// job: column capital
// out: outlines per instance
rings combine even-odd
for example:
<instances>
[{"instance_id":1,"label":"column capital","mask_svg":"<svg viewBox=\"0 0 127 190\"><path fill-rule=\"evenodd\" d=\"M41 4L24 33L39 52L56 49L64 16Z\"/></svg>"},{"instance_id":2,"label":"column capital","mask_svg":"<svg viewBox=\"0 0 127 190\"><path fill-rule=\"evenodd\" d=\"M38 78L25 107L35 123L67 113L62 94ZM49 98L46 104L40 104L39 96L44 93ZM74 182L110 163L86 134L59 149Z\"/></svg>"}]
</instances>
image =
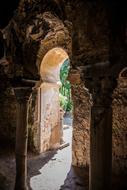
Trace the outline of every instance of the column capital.
<instances>
[{"instance_id":1,"label":"column capital","mask_svg":"<svg viewBox=\"0 0 127 190\"><path fill-rule=\"evenodd\" d=\"M14 90L16 97L17 101L20 103L28 101L29 98L32 91L32 87L15 87Z\"/></svg>"}]
</instances>

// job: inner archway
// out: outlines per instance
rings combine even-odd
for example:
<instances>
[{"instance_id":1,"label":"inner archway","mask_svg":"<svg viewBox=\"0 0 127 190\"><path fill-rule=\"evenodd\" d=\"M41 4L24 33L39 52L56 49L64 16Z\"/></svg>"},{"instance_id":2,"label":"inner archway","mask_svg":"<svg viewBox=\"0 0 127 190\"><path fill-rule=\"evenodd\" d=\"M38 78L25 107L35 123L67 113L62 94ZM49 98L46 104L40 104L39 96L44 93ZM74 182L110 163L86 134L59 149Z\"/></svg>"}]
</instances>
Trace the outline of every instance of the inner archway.
<instances>
[{"instance_id":1,"label":"inner archway","mask_svg":"<svg viewBox=\"0 0 127 190\"><path fill-rule=\"evenodd\" d=\"M64 107L66 103L65 104L66 100L64 100L64 105L61 99L64 97L66 98L66 97L62 95L62 90L64 86L65 85L70 87L66 81L65 83L68 74L68 70L65 68L68 68L69 62L69 58L67 53L61 48L53 48L45 55L41 63L40 69L40 73L42 81L41 85L39 89L39 100L38 105L39 111L38 109L39 123L39 151L41 152L45 152L45 151L59 148L62 141L63 130L62 125L62 119L63 111L68 109ZM64 88L67 92L67 87L66 89Z\"/></svg>"}]
</instances>

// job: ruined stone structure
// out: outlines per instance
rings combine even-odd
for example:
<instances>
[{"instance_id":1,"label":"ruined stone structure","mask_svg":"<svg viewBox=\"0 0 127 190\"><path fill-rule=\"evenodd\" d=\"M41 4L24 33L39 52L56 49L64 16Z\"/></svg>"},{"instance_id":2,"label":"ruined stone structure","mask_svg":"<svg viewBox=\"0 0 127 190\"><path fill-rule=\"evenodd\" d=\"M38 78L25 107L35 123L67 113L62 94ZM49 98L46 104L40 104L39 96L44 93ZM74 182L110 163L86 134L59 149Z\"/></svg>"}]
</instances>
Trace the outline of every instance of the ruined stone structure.
<instances>
[{"instance_id":1,"label":"ruined stone structure","mask_svg":"<svg viewBox=\"0 0 127 190\"><path fill-rule=\"evenodd\" d=\"M54 87L51 80L45 75L46 72L55 73L50 68L50 62L46 61L47 67L44 68L44 60L46 55L54 48L61 48L69 58L71 63L71 68L69 77L72 87L72 97L74 106L73 121L73 127L72 164L76 166L85 168L89 166L89 190L103 190L111 189L111 174L115 173L118 175L126 173L127 165L127 126L126 122L127 118L127 98L126 94L127 86L127 76L126 72L127 62L127 55L126 48L127 37L126 33L127 29L127 16L125 3L113 0L109 1L92 0L67 0L36 0L21 0L18 5L13 6L5 22L1 22L0 27L0 46L1 50L0 69L0 107L1 111L0 120L0 137L1 141L9 140L11 143L15 137L14 133L16 126L16 112L14 108L17 104L14 89L19 88L31 88L33 94L29 95L28 117L29 139L29 146L39 152L49 149L60 141L56 141L56 131L47 139L40 138L46 134L46 130L42 131L39 126L44 124L40 118L47 112L39 110L40 97L45 96L40 92L56 88L58 92L58 87ZM56 113L55 118L58 117L58 100L54 100L57 102L53 109ZM58 64L65 60L62 58ZM52 135L52 143L49 142ZM41 116L37 117L40 112ZM11 13L15 10L14 14Z\"/></svg>"}]
</instances>

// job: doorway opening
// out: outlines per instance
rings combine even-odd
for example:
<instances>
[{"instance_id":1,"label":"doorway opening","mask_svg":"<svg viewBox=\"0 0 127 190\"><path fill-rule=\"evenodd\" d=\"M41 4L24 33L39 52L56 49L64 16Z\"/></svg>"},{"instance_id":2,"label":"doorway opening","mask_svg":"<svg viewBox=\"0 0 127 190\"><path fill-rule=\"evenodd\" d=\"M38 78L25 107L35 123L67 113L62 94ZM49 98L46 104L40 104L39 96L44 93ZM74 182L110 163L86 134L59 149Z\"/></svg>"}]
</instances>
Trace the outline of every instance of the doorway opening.
<instances>
[{"instance_id":1,"label":"doorway opening","mask_svg":"<svg viewBox=\"0 0 127 190\"><path fill-rule=\"evenodd\" d=\"M45 55L42 61L40 68L40 73L42 82L38 91L39 98L38 99L38 106L39 128L39 145L40 153L44 153L51 150L56 152L55 153L52 158L50 158L44 166L39 170L40 174L32 177L30 180L30 184L33 190L40 189L53 189L51 190L59 189L63 185L67 175L70 169L72 161L72 120L72 108L73 108L71 96L71 87L70 83L67 79L68 74L70 66L68 54L61 48L53 48Z\"/></svg>"},{"instance_id":2,"label":"doorway opening","mask_svg":"<svg viewBox=\"0 0 127 190\"><path fill-rule=\"evenodd\" d=\"M42 81L41 85L39 89L38 113L39 121L39 142L40 140L39 147L40 153L45 151L59 148L60 146L64 141L62 138L63 134L63 128L64 120L63 116L67 114L68 112L72 114L72 110L71 89L70 83L67 79L68 74L69 70L70 67L68 54L61 48L53 48L45 55L42 61L40 68L40 73Z\"/></svg>"}]
</instances>

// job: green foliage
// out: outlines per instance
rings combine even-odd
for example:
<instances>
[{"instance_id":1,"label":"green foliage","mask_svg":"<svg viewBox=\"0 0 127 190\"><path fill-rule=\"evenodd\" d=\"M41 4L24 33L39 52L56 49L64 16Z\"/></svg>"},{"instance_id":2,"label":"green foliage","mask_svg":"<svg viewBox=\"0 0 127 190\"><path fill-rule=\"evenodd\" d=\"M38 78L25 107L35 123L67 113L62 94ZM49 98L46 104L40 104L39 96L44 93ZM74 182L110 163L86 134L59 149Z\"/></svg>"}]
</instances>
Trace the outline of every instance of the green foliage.
<instances>
[{"instance_id":1,"label":"green foliage","mask_svg":"<svg viewBox=\"0 0 127 190\"><path fill-rule=\"evenodd\" d=\"M66 96L64 96L60 93L59 95L60 99L60 105L63 109L64 110L68 109L67 108L67 104L68 102Z\"/></svg>"},{"instance_id":2,"label":"green foliage","mask_svg":"<svg viewBox=\"0 0 127 190\"><path fill-rule=\"evenodd\" d=\"M66 107L66 111L72 111L73 107L72 99L71 101L70 99L67 103Z\"/></svg>"},{"instance_id":3,"label":"green foliage","mask_svg":"<svg viewBox=\"0 0 127 190\"><path fill-rule=\"evenodd\" d=\"M70 66L68 58L67 60L65 60L61 68L60 73L60 79L62 84L64 84L65 83L68 76Z\"/></svg>"},{"instance_id":4,"label":"green foliage","mask_svg":"<svg viewBox=\"0 0 127 190\"><path fill-rule=\"evenodd\" d=\"M72 104L71 95L71 87L70 83L67 79L69 71L70 65L69 66L69 61L67 58L63 64L60 71L60 78L62 85L60 89L60 105L63 107L64 111L71 111L73 106Z\"/></svg>"},{"instance_id":5,"label":"green foliage","mask_svg":"<svg viewBox=\"0 0 127 190\"><path fill-rule=\"evenodd\" d=\"M65 111L71 111L73 107L72 100L69 100L65 95L64 97L61 93L59 94L60 98L60 105L63 109Z\"/></svg>"}]
</instances>

